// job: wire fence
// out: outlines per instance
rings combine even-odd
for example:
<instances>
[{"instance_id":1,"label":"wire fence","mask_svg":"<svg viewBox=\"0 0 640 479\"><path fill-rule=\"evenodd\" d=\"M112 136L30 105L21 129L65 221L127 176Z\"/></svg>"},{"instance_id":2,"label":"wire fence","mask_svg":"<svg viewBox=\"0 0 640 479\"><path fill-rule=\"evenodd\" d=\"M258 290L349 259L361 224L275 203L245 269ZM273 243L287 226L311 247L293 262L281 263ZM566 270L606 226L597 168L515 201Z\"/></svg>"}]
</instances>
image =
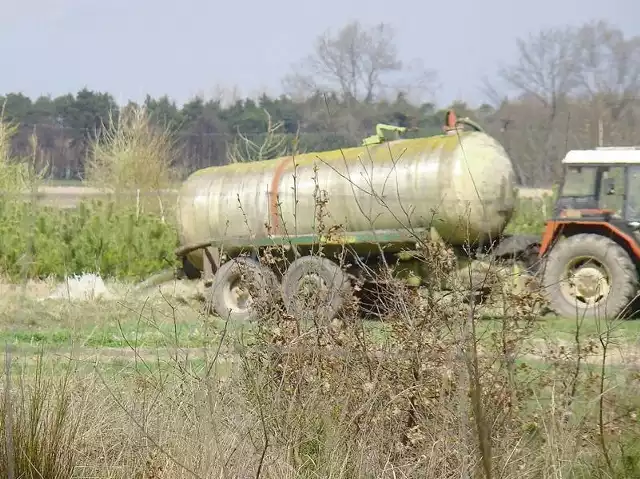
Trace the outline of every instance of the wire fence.
<instances>
[{"instance_id":1,"label":"wire fence","mask_svg":"<svg viewBox=\"0 0 640 479\"><path fill-rule=\"evenodd\" d=\"M95 133L89 130L44 124L37 124L22 128L13 139L13 152L16 157L25 158L33 158L32 136L35 132L37 140L37 152L36 159L39 166L47 166L51 178L60 179L83 179L85 161L89 152L90 137ZM175 136L176 156L174 163L179 169L187 174L198 169L228 163L228 147L239 139L239 135L226 132L214 131L208 127L204 127L197 131L178 131ZM367 135L365 131L348 134L343 131L339 132L324 131L294 133L278 132L284 139L284 144L292 147L294 140L299 151L322 151L343 147L354 146L360 137ZM267 136L267 132L242 132L244 138L261 145Z\"/></svg>"},{"instance_id":2,"label":"wire fence","mask_svg":"<svg viewBox=\"0 0 640 479\"><path fill-rule=\"evenodd\" d=\"M90 130L72 128L58 125L36 124L21 129L13 139L13 155L18 158L35 158L37 168L47 168L49 178L60 180L79 180L85 178L85 163L90 153ZM541 133L531 132L526 128L501 131L489 122L486 126L488 132L496 137L508 151L522 181L529 186L546 186L552 184L557 178L559 170L559 161L565 150L586 147L587 143L577 141L568 145L566 135L557 135L552 153L547 153L533 137L540 137ZM176 132L174 166L185 176L199 169L228 163L233 144L241 140L237 134L216 130L215 125L206 124L190 130ZM285 138L282 144L289 150L301 153L327 151L360 145L362 139L372 133L371 129L350 131L327 128L321 131L277 132ZM261 146L268 134L264 132L241 132L245 138ZM440 133L439 128L407 133L408 138ZM32 134L37 136L37 153L33 153Z\"/></svg>"}]
</instances>

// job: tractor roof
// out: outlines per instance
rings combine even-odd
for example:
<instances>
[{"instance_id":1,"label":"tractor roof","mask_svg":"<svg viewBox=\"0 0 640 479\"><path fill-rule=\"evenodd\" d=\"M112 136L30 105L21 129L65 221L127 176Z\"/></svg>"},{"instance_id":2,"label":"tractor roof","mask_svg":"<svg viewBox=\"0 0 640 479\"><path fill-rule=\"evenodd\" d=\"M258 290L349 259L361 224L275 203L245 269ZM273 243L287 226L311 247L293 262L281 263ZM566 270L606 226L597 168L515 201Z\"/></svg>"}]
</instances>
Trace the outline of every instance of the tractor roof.
<instances>
[{"instance_id":1,"label":"tractor roof","mask_svg":"<svg viewBox=\"0 0 640 479\"><path fill-rule=\"evenodd\" d=\"M640 164L640 146L633 146L631 147L600 147L595 149L585 150L570 150L562 161L563 164L596 164L600 165L617 164Z\"/></svg>"}]
</instances>

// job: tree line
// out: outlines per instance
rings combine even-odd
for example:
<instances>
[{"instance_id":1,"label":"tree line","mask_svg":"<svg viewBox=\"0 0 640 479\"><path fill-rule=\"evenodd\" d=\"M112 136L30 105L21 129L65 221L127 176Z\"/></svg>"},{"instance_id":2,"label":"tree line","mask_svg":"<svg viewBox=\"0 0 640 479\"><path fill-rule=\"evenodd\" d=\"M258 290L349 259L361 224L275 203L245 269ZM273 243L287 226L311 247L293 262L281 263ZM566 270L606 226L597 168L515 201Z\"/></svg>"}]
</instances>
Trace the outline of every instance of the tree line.
<instances>
[{"instance_id":1,"label":"tree line","mask_svg":"<svg viewBox=\"0 0 640 479\"><path fill-rule=\"evenodd\" d=\"M186 173L205 166L225 164L236 149L238 138L258 144L277 133L282 141L269 151L273 155L292 151L320 151L356 145L374 131L376 123L387 123L412 128L412 136L440 133L446 109L454 108L458 116L471 116L502 143L512 157L524 186L550 186L560 175L560 159L569 149L640 144L640 103L640 37L626 37L622 31L602 20L575 27L565 26L546 29L516 40L518 56L514 62L496 66L496 76L481 83L487 102L474 108L463 101L441 107L429 100L438 87L438 74L415 60L401 58L395 45L394 29L386 23L370 26L354 22L319 36L310 55L300 60L283 80L284 92L280 97L192 99L180 107L167 96L143 100L152 120L175 131L180 156L175 161ZM32 150L31 137L37 135L37 161L46 162L54 178L81 178L90 139L104 125L117 119L117 111L135 104L118 105L110 93L87 89L55 98L44 96L32 99L18 92L0 96L5 119L20 124L12 146L17 156L28 156Z\"/></svg>"}]
</instances>

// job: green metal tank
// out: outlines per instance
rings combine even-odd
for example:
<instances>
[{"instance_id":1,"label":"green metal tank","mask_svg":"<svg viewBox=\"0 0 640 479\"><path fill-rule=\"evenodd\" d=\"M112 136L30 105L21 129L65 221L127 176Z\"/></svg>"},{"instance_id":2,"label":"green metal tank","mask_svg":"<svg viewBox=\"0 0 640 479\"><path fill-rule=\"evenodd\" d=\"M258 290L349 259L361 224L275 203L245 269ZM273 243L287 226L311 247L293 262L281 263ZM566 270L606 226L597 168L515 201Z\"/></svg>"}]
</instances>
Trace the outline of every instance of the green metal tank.
<instances>
[{"instance_id":1,"label":"green metal tank","mask_svg":"<svg viewBox=\"0 0 640 479\"><path fill-rule=\"evenodd\" d=\"M374 145L330 151L310 153L258 162L230 164L196 171L184 182L179 192L177 212L181 245L187 245L212 240L235 246L266 244L274 237L311 238L316 228L317 188L322 191L319 196L326 201L324 222L327 227L338 225L353 237L366 232L404 231L408 228L433 231L451 244L458 245L499 235L509 222L515 206L515 176L512 162L500 143L482 131L460 131L455 134L445 134L426 138L393 140ZM199 269L202 265L202 251L194 251L187 257Z\"/></svg>"}]
</instances>

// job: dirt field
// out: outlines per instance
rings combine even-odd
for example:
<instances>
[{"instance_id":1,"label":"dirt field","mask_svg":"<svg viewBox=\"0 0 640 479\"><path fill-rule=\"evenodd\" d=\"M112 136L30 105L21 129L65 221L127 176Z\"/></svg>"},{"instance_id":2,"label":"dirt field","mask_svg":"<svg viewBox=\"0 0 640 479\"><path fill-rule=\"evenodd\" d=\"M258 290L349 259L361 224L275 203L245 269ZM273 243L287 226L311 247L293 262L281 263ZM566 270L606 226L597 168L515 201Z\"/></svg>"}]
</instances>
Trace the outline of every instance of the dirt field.
<instances>
[{"instance_id":1,"label":"dirt field","mask_svg":"<svg viewBox=\"0 0 640 479\"><path fill-rule=\"evenodd\" d=\"M63 208L74 208L80 201L90 199L106 199L110 196L109 192L86 186L41 186L38 191L38 204L56 206ZM161 191L162 198L171 200L178 192L174 190ZM136 191L126 194L132 202L136 202ZM25 193L23 198L27 199L30 197L30 193Z\"/></svg>"},{"instance_id":2,"label":"dirt field","mask_svg":"<svg viewBox=\"0 0 640 479\"><path fill-rule=\"evenodd\" d=\"M520 188L519 193L520 197L529 198L541 198L548 195L552 195L552 190L548 188Z\"/></svg>"},{"instance_id":3,"label":"dirt field","mask_svg":"<svg viewBox=\"0 0 640 479\"><path fill-rule=\"evenodd\" d=\"M110 195L106 192L98 189L85 186L44 186L39 189L39 200L40 204L53 205L64 208L71 208L76 206L80 200L93 198L96 199L102 198L106 198ZM520 196L524 198L541 198L552 193L551 189L535 188L523 188L519 190ZM177 195L177 190L166 190L161 193L163 198L171 201ZM136 193L133 192L128 195L132 201L136 201ZM25 199L29 197L29 194L25 194Z\"/></svg>"},{"instance_id":4,"label":"dirt field","mask_svg":"<svg viewBox=\"0 0 640 479\"><path fill-rule=\"evenodd\" d=\"M74 289L63 282L45 281L31 281L22 285L0 282L0 322L4 324L0 336L2 340L25 352L31 351L33 345L52 347L58 352L82 344L81 352L85 355L127 356L129 351L128 335L138 336L138 347L165 350L166 355L173 346L193 351L206 345L219 328L246 329L251 327L240 323L225 325L220 318L204 315L202 309L205 292L201 283L196 281L174 280L144 291L134 291L135 284L106 281L107 294L101 298L82 299L78 294L67 296L66 290ZM548 315L541 318L529 340L524 357L531 359L547 357L551 354L562 356L562 350L571 350L575 345L576 320ZM610 323L613 344L608 353L608 363L640 370L640 320L627 320ZM598 339L605 325L586 321L581 327L582 343L594 345L592 352L582 359L588 363L596 364L602 359ZM480 340L501 324L500 319L484 319L479 322L478 333ZM377 321L367 322L371 328L382 327ZM58 298L50 297L57 291Z\"/></svg>"}]
</instances>

